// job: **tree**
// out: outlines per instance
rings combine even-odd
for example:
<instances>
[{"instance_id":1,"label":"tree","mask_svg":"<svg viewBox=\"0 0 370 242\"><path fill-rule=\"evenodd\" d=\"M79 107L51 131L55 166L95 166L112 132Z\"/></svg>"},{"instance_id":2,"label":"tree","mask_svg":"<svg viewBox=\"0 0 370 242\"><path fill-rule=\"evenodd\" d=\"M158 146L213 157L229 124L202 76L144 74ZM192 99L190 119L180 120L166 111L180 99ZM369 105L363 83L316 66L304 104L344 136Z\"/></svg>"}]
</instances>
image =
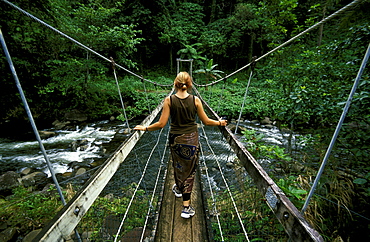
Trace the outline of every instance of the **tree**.
<instances>
[{"instance_id":1,"label":"tree","mask_svg":"<svg viewBox=\"0 0 370 242\"><path fill-rule=\"evenodd\" d=\"M207 85L209 81L213 79L214 80L218 79L216 78L221 78L221 77L220 73L224 73L224 72L220 70L217 70L214 68L218 66L218 64L213 64L213 59L210 59L206 65L203 69L199 69L193 72L197 74L202 74L202 75L205 79Z\"/></svg>"},{"instance_id":2,"label":"tree","mask_svg":"<svg viewBox=\"0 0 370 242\"><path fill-rule=\"evenodd\" d=\"M173 4L169 6L162 5L165 14L160 16L161 20L157 19L160 33L159 38L162 43L170 46L169 51L170 65L170 69L173 70L173 54L174 48L181 48L181 45L190 45L195 42L197 42L197 38L199 37L199 33L201 33L204 26L202 19L204 15L202 12L202 7L197 4L188 2L184 2L177 5Z\"/></svg>"},{"instance_id":3,"label":"tree","mask_svg":"<svg viewBox=\"0 0 370 242\"><path fill-rule=\"evenodd\" d=\"M130 55L136 50L135 46L143 39L135 36L141 31L135 30L133 24L119 24L113 20L115 15L119 14L120 10L116 7L105 7L102 1L93 1L86 4L77 3L73 6L63 1L53 1L50 12L54 17L56 22L60 24L58 27L63 32L95 51L109 57L112 56L119 63L131 68L136 64L130 59ZM54 41L52 45L55 49L57 57L46 62L50 68L52 81L43 87L41 87L40 93L56 92L63 96L75 97L73 103L70 103L72 107L87 103L89 90L90 80L98 81L105 80L109 70L110 64L102 61L101 59L91 59L91 53L71 43L64 39L60 40L60 36L54 35Z\"/></svg>"}]
</instances>

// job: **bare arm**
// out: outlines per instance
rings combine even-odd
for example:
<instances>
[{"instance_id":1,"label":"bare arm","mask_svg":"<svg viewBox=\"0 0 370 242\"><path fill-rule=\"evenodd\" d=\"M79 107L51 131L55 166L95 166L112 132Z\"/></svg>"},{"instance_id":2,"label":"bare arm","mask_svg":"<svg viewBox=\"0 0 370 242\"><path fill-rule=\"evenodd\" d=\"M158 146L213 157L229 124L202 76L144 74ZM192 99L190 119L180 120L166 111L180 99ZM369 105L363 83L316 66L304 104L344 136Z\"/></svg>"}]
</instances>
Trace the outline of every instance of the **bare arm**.
<instances>
[{"instance_id":1,"label":"bare arm","mask_svg":"<svg viewBox=\"0 0 370 242\"><path fill-rule=\"evenodd\" d=\"M133 129L135 130L150 131L154 131L163 128L167 124L170 113L170 97L166 97L164 101L162 112L160 118L158 122L152 124L147 127L146 127L142 125L138 125Z\"/></svg>"},{"instance_id":2,"label":"bare arm","mask_svg":"<svg viewBox=\"0 0 370 242\"><path fill-rule=\"evenodd\" d=\"M197 113L200 119L203 123L204 124L210 126L226 126L227 124L227 120L219 120L219 121L208 118L208 117L204 110L201 100L197 97L195 97L195 102L197 109Z\"/></svg>"}]
</instances>

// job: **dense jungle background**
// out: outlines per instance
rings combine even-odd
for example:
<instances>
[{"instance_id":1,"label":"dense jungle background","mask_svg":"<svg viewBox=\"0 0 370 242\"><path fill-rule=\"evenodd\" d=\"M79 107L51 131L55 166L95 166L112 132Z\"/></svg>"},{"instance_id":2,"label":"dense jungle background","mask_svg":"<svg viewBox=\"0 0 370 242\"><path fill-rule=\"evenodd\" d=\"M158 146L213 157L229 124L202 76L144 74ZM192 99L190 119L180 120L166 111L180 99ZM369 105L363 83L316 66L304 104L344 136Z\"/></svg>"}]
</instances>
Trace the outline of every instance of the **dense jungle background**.
<instances>
[{"instance_id":1,"label":"dense jungle background","mask_svg":"<svg viewBox=\"0 0 370 242\"><path fill-rule=\"evenodd\" d=\"M271 1L251 0L153 0L149 1L71 0L42 0L38 1L14 0L14 4L104 56L113 58L116 63L154 82L170 85L176 73L176 58L193 59L193 75L196 82L202 84L210 83L250 63L254 56L259 57L293 37L351 2L347 0L275 0ZM370 41L370 0L362 0L355 6L256 63L242 116L249 120L261 120L267 117L280 127L304 134L310 134L312 146L306 150L306 159L317 169L344 107ZM19 78L39 129L51 127L55 120L63 121L68 113L74 112L83 113L91 121L113 118L124 120L111 64L71 42L49 28L33 20L4 2L0 0L0 26ZM330 240L340 236L345 241L351 241L350 223L358 219L339 206L353 209L369 219L370 173L368 162L370 146L370 74L368 64L365 70L337 141L335 154L330 162L322 187L337 204L319 211L321 218L315 220L315 227ZM31 129L4 53L0 57L0 137L22 136ZM247 68L218 84L201 90L208 103L222 116L230 120L238 117L251 69ZM149 114L148 107L153 108L162 100L168 88L158 87L146 97L140 79L117 68L118 77L129 120L140 120ZM369 220L365 220L360 229L369 231ZM338 215L333 220L329 213ZM188 68L185 62L180 68ZM224 101L218 102L221 94ZM258 156L257 150L250 151Z\"/></svg>"}]
</instances>

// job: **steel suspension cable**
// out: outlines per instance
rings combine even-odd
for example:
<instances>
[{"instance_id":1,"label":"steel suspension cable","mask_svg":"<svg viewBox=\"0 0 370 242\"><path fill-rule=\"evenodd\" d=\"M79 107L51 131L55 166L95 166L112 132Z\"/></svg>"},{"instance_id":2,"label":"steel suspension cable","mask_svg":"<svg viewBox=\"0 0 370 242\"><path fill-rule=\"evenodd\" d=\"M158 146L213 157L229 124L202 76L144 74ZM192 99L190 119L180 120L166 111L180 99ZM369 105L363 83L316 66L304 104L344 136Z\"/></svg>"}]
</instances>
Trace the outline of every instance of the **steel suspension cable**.
<instances>
[{"instance_id":1,"label":"steel suspension cable","mask_svg":"<svg viewBox=\"0 0 370 242\"><path fill-rule=\"evenodd\" d=\"M145 84L144 80L143 82L144 91L145 93L147 102L148 104L148 108L150 114L151 112L151 111L149 99Z\"/></svg>"},{"instance_id":2,"label":"steel suspension cable","mask_svg":"<svg viewBox=\"0 0 370 242\"><path fill-rule=\"evenodd\" d=\"M225 177L223 173L223 171L218 158L217 157L208 140L208 138L205 131L203 125L202 128L204 134L204 138L212 154L215 158L215 160L219 169L221 176L229 194L231 200L236 213L240 224L244 233L245 237L246 238L248 242L250 241L244 225L241 218L240 214L236 205L235 200L233 196L229 186Z\"/></svg>"},{"instance_id":3,"label":"steel suspension cable","mask_svg":"<svg viewBox=\"0 0 370 242\"><path fill-rule=\"evenodd\" d=\"M359 70L348 98L339 121L337 125L336 129L333 135L330 143L322 162L317 175L309 193L307 198L301 211L302 215L304 213L308 206L310 200L315 190L323 171L331 152L343 123L351 103L353 97L355 93L363 72L364 70L370 55L370 42L362 62Z\"/></svg>"},{"instance_id":4,"label":"steel suspension cable","mask_svg":"<svg viewBox=\"0 0 370 242\"><path fill-rule=\"evenodd\" d=\"M298 34L287 41L280 45L263 55L257 58L255 61L256 62L264 58L269 55L285 46L298 38L314 29L330 20L335 17L341 14L345 11L346 11L362 1L364 0L355 0L327 17ZM229 74L222 78L218 80L208 84L203 84L203 85L194 83L198 86L209 86L213 85L230 77L250 66L252 62Z\"/></svg>"},{"instance_id":5,"label":"steel suspension cable","mask_svg":"<svg viewBox=\"0 0 370 242\"><path fill-rule=\"evenodd\" d=\"M115 237L114 242L116 242L120 233L124 222L131 207L133 201L135 197L140 185L143 180L144 176L145 176L148 165L154 151L158 145L160 140L163 129L162 128L159 132L157 141L155 145L153 147L150 153L143 171L141 178L140 178L138 183L128 205L123 218L117 232Z\"/></svg>"},{"instance_id":6,"label":"steel suspension cable","mask_svg":"<svg viewBox=\"0 0 370 242\"><path fill-rule=\"evenodd\" d=\"M119 94L120 100L122 107L124 115L124 116L128 130L128 132L130 132L130 128L128 120L126 113L125 107L122 96L119 85L116 73L115 66L116 65L113 59L114 58L111 58L112 66L114 74L115 80L117 87L118 92Z\"/></svg>"},{"instance_id":7,"label":"steel suspension cable","mask_svg":"<svg viewBox=\"0 0 370 242\"><path fill-rule=\"evenodd\" d=\"M241 117L244 107L248 91L251 80L253 73L253 71L251 70L247 86L245 92L244 98L242 104L239 115L236 126L235 130L235 134L237 134L238 127L240 122Z\"/></svg>"},{"instance_id":8,"label":"steel suspension cable","mask_svg":"<svg viewBox=\"0 0 370 242\"><path fill-rule=\"evenodd\" d=\"M85 45L74 39L66 34L55 28L43 21L24 10L12 3L6 0L1 0L3 1L32 19L47 27L52 30L66 38L83 48L89 51L103 59L109 62L111 62L112 61L108 58L102 55ZM131 74L132 75L137 77L143 80L151 83L155 85L166 87L172 86L172 83L167 85L165 85L151 81L152 80L145 79L141 76L129 70L118 64L114 64L118 67Z\"/></svg>"}]
</instances>

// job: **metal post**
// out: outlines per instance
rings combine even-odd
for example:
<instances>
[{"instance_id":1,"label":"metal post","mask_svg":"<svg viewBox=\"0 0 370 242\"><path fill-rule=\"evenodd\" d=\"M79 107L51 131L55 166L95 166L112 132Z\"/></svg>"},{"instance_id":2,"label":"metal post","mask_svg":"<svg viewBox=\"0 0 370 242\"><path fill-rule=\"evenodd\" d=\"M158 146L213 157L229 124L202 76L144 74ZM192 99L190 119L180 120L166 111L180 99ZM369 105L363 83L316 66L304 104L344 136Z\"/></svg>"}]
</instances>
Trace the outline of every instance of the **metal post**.
<instances>
[{"instance_id":1,"label":"metal post","mask_svg":"<svg viewBox=\"0 0 370 242\"><path fill-rule=\"evenodd\" d=\"M309 194L301 211L303 215L308 206L308 204L315 190L319 180L321 176L328 159L328 158L335 143L337 137L347 113L350 106L350 104L355 93L363 72L364 70L370 54L370 43L367 49L367 50L356 78L349 96L346 103L339 121L326 153L317 175L309 193Z\"/></svg>"},{"instance_id":2,"label":"metal post","mask_svg":"<svg viewBox=\"0 0 370 242\"><path fill-rule=\"evenodd\" d=\"M190 62L190 65L189 74L192 78L192 67L193 59L184 59L179 58L175 59L177 60L177 75L180 71L179 63L182 62Z\"/></svg>"},{"instance_id":3,"label":"metal post","mask_svg":"<svg viewBox=\"0 0 370 242\"><path fill-rule=\"evenodd\" d=\"M178 74L180 69L179 66L180 58L175 59L177 60L177 70L176 74Z\"/></svg>"}]
</instances>

